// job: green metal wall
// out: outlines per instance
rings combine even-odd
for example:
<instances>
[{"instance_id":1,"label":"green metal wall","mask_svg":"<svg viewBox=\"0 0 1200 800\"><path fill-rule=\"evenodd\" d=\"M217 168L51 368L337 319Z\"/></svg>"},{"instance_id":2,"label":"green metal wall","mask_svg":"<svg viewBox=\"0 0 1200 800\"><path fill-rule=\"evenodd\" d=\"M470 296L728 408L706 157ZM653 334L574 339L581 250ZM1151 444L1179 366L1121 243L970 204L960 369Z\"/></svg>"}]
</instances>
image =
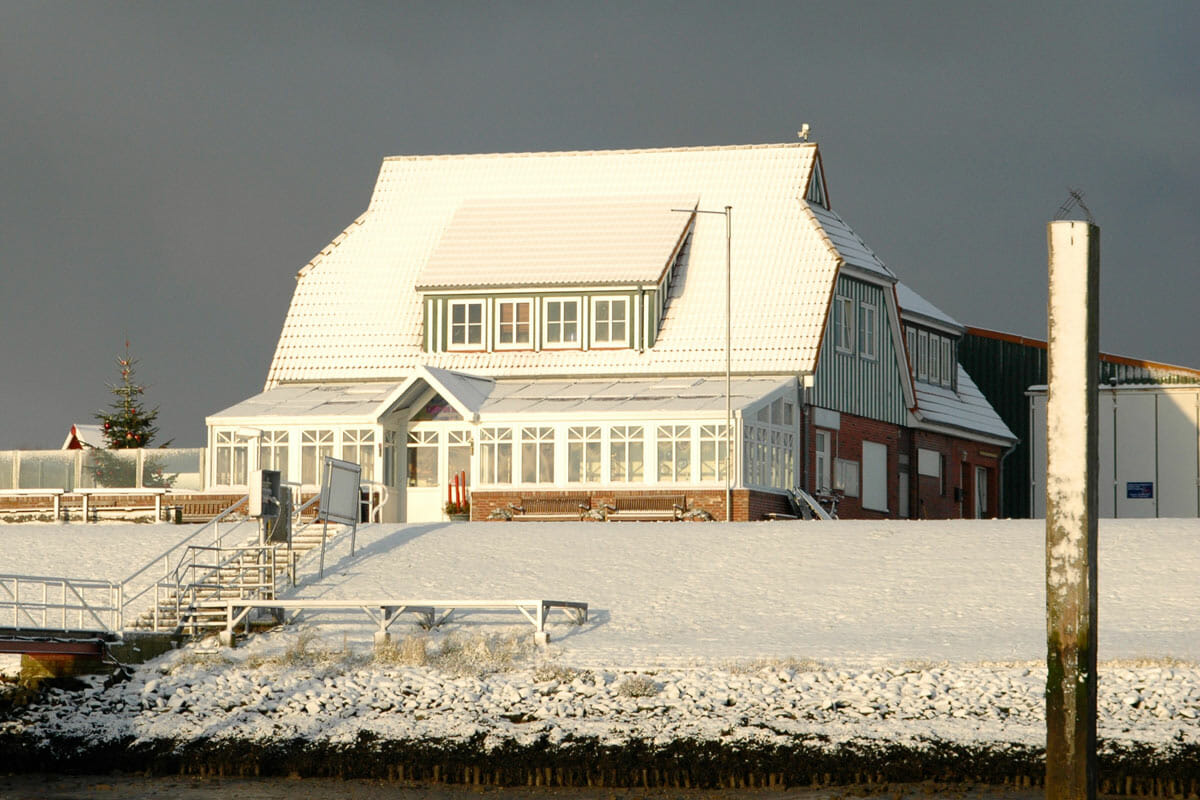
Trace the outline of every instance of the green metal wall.
<instances>
[{"instance_id":1,"label":"green metal wall","mask_svg":"<svg viewBox=\"0 0 1200 800\"><path fill-rule=\"evenodd\" d=\"M834 295L850 297L855 301L856 316L854 329L857 340L857 309L860 301L872 303L878 308L879 344L878 358L873 360L863 358L859 355L838 352L834 339L835 332L832 318L826 325L820 360L816 371L813 396L815 405L855 415L902 425L906 424L907 416L894 342L883 290L879 287L840 275Z\"/></svg>"}]
</instances>

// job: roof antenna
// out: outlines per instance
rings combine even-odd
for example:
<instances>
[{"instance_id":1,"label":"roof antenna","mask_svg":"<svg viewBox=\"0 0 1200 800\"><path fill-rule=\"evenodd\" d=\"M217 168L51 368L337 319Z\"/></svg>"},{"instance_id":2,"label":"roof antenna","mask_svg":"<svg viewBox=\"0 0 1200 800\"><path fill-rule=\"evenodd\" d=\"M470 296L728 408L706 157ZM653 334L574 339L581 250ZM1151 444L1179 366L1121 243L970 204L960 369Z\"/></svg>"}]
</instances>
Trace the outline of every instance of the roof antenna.
<instances>
[{"instance_id":1,"label":"roof antenna","mask_svg":"<svg viewBox=\"0 0 1200 800\"><path fill-rule=\"evenodd\" d=\"M803 123L800 129L797 134L801 141L805 142L809 142L810 129L810 125L807 123Z\"/></svg>"},{"instance_id":2,"label":"roof antenna","mask_svg":"<svg viewBox=\"0 0 1200 800\"><path fill-rule=\"evenodd\" d=\"M1089 224L1096 224L1092 214L1083 200L1083 194L1081 190L1072 188L1068 188L1069 197L1059 208L1054 217L1055 220L1063 220L1077 206L1082 210Z\"/></svg>"}]
</instances>

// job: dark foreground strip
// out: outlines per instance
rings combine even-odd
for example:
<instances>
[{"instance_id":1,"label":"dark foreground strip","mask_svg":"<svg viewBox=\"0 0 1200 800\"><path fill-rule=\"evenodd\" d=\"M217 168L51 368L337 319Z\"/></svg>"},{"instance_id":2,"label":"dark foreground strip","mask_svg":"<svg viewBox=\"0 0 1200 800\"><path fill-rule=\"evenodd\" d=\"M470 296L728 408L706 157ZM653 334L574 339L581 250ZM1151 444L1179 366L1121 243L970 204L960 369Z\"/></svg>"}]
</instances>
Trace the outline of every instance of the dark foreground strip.
<instances>
[{"instance_id":1,"label":"dark foreground strip","mask_svg":"<svg viewBox=\"0 0 1200 800\"><path fill-rule=\"evenodd\" d=\"M928 781L1039 786L1044 776L1044 750L1016 744L967 745L937 741L897 745L864 740L836 745L812 739L785 746L681 741L662 746L639 740L616 746L589 740L504 745L485 750L483 736L464 742L384 740L363 732L351 745L298 739L274 742L223 740L176 742L170 740L93 742L82 739L36 739L12 733L0 735L0 762L10 772L101 774L114 770L155 775L251 776L365 778L481 786L670 787L711 788L792 787ZM1200 744L1179 744L1166 749L1103 743L1100 758L1103 793L1171 797L1195 797L1200 786Z\"/></svg>"}]
</instances>

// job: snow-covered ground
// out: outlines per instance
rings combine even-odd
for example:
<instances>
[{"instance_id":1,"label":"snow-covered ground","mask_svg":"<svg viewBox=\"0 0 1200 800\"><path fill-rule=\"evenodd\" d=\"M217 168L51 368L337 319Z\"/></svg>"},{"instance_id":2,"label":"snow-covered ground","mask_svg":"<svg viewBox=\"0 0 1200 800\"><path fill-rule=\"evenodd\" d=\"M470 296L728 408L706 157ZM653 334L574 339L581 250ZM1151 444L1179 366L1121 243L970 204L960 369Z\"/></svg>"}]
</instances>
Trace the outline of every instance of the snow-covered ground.
<instances>
[{"instance_id":1,"label":"snow-covered ground","mask_svg":"<svg viewBox=\"0 0 1200 800\"><path fill-rule=\"evenodd\" d=\"M528 642L531 627L517 614L461 613L431 635L404 617L393 626L394 637L427 646L433 666L370 661L371 623L362 612L314 612L282 630L255 638L235 651L178 651L144 667L127 683L28 711L24 724L35 730L147 738L225 736L350 739L363 729L398 738L488 736L488 740L595 736L603 740L696 738L771 741L799 738L1040 742L1044 739L1044 523L1037 521L976 522L701 523L488 523L363 527L354 556L345 537L326 553L326 579L316 579L316 553L304 561L295 597L380 600L549 598L589 602L590 619L578 627L554 615L549 651L537 654ZM1200 742L1200 611L1200 521L1194 520L1102 521L1100 531L1101 737L1164 744ZM114 526L108 534L86 526L0 526L12 556L3 571L117 576L184 533L174 526ZM517 651L513 664L495 672L436 667L447 640L469 649L498 648L507 635ZM116 570L116 548L127 550Z\"/></svg>"}]
</instances>

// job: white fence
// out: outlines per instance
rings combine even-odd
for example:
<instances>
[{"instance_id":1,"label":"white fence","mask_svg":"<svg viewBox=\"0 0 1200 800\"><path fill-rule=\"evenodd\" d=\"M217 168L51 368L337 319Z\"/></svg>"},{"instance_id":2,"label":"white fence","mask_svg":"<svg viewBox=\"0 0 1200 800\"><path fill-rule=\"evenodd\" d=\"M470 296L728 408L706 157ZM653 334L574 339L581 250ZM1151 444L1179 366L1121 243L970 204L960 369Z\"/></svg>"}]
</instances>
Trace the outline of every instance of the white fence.
<instances>
[{"instance_id":1,"label":"white fence","mask_svg":"<svg viewBox=\"0 0 1200 800\"><path fill-rule=\"evenodd\" d=\"M143 449L109 450L92 449L74 450L16 450L0 451L0 490L40 490L59 489L70 492L82 488L168 488L180 490L201 490L205 488L205 452L203 448L148 448Z\"/></svg>"}]
</instances>

